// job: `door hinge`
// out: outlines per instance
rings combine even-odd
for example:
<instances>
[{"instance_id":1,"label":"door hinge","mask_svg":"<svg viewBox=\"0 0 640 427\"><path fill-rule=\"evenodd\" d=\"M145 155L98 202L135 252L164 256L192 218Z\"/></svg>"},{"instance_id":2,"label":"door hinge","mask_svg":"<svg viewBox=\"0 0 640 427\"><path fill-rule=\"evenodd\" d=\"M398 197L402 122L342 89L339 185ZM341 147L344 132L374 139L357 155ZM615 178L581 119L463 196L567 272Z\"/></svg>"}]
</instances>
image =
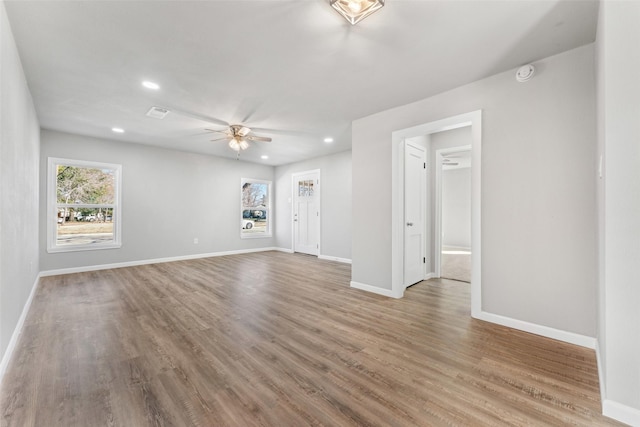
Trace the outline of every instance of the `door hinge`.
<instances>
[{"instance_id":1,"label":"door hinge","mask_svg":"<svg viewBox=\"0 0 640 427\"><path fill-rule=\"evenodd\" d=\"M426 263L426 257L423 257L423 263Z\"/></svg>"},{"instance_id":2,"label":"door hinge","mask_svg":"<svg viewBox=\"0 0 640 427\"><path fill-rule=\"evenodd\" d=\"M423 163L423 168L426 169L426 163L427 162Z\"/></svg>"}]
</instances>

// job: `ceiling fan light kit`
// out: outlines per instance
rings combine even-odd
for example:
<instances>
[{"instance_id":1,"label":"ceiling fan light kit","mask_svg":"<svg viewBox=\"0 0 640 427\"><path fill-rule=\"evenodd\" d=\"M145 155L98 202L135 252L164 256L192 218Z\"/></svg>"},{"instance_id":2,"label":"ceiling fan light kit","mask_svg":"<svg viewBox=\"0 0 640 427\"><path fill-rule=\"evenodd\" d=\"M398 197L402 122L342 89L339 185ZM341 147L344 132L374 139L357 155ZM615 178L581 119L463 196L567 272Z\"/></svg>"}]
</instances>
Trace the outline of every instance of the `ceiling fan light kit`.
<instances>
[{"instance_id":1,"label":"ceiling fan light kit","mask_svg":"<svg viewBox=\"0 0 640 427\"><path fill-rule=\"evenodd\" d=\"M236 137L235 137L230 140L228 145L231 148L235 151L246 150L249 146L249 144L243 139Z\"/></svg>"},{"instance_id":2,"label":"ceiling fan light kit","mask_svg":"<svg viewBox=\"0 0 640 427\"><path fill-rule=\"evenodd\" d=\"M230 125L227 130L204 129L211 132L221 133L225 135L224 137L212 140L213 141L225 140L228 139L228 146L233 150L239 153L242 150L249 148L249 142L270 142L273 140L269 137L249 135L252 131L251 129L243 125Z\"/></svg>"},{"instance_id":3,"label":"ceiling fan light kit","mask_svg":"<svg viewBox=\"0 0 640 427\"><path fill-rule=\"evenodd\" d=\"M370 15L384 6L384 0L331 0L330 5L349 22L353 25Z\"/></svg>"}]
</instances>

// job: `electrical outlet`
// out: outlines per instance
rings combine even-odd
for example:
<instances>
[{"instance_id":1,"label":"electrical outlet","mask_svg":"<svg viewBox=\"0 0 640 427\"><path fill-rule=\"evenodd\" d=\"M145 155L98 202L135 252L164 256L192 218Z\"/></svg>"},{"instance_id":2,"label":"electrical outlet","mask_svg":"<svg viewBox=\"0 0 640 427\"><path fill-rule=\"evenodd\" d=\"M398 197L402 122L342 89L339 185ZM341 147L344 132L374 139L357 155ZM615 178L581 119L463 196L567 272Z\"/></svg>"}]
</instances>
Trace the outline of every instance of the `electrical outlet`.
<instances>
[{"instance_id":1,"label":"electrical outlet","mask_svg":"<svg viewBox=\"0 0 640 427\"><path fill-rule=\"evenodd\" d=\"M193 241L194 244L198 244L199 243L199 239L198 238L194 238Z\"/></svg>"}]
</instances>

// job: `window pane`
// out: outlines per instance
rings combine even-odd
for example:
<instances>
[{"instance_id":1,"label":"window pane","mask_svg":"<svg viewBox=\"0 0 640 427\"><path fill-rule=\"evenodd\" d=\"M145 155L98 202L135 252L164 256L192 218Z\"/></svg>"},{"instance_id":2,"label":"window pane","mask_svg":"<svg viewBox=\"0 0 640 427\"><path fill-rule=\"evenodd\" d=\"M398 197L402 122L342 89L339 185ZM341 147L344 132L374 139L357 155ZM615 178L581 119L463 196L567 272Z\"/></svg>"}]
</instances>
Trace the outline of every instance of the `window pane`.
<instances>
[{"instance_id":1,"label":"window pane","mask_svg":"<svg viewBox=\"0 0 640 427\"><path fill-rule=\"evenodd\" d=\"M258 207L266 208L268 203L268 184L264 183L247 182L243 186L242 197L243 209L248 208L260 208Z\"/></svg>"},{"instance_id":2,"label":"window pane","mask_svg":"<svg viewBox=\"0 0 640 427\"><path fill-rule=\"evenodd\" d=\"M57 203L66 204L113 204L115 199L115 169L108 169L62 165L57 165L56 184L56 191Z\"/></svg>"},{"instance_id":3,"label":"window pane","mask_svg":"<svg viewBox=\"0 0 640 427\"><path fill-rule=\"evenodd\" d=\"M252 236L267 235L270 233L269 218L269 196L270 182L245 181L242 185L242 236Z\"/></svg>"},{"instance_id":4,"label":"window pane","mask_svg":"<svg viewBox=\"0 0 640 427\"><path fill-rule=\"evenodd\" d=\"M114 242L113 213L113 209L109 208L59 208L57 213L56 238L56 245L64 246L69 245L100 243L110 243Z\"/></svg>"},{"instance_id":5,"label":"window pane","mask_svg":"<svg viewBox=\"0 0 640 427\"><path fill-rule=\"evenodd\" d=\"M243 227L242 234L248 234L265 233L269 230L267 229L268 221L268 214L266 210L254 209L256 210L243 210Z\"/></svg>"}]
</instances>

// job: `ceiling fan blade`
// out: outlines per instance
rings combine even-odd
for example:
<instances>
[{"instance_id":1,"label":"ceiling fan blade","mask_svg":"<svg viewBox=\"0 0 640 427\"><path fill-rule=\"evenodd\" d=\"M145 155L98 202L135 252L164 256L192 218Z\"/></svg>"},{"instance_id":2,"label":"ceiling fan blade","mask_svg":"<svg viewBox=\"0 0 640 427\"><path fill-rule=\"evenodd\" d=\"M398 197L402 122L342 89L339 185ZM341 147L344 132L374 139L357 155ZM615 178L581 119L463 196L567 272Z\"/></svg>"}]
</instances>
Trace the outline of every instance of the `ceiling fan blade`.
<instances>
[{"instance_id":1,"label":"ceiling fan blade","mask_svg":"<svg viewBox=\"0 0 640 427\"><path fill-rule=\"evenodd\" d=\"M162 107L172 112L182 116L198 120L209 123L228 127L229 123L223 120L212 117L210 117L195 113L175 108L169 107Z\"/></svg>"},{"instance_id":2,"label":"ceiling fan blade","mask_svg":"<svg viewBox=\"0 0 640 427\"><path fill-rule=\"evenodd\" d=\"M301 136L318 137L317 133L306 131L294 130L276 129L257 127L253 127L252 130L258 133L265 133L278 135L289 136Z\"/></svg>"},{"instance_id":3,"label":"ceiling fan blade","mask_svg":"<svg viewBox=\"0 0 640 427\"><path fill-rule=\"evenodd\" d=\"M219 138L212 140L210 140L210 142L214 142L226 140L228 140L232 137L225 137L223 138Z\"/></svg>"},{"instance_id":4,"label":"ceiling fan blade","mask_svg":"<svg viewBox=\"0 0 640 427\"><path fill-rule=\"evenodd\" d=\"M255 116L259 109L260 110L265 100L257 97L243 97L237 106L235 114L231 117L240 118L239 123L247 123L251 121Z\"/></svg>"},{"instance_id":5,"label":"ceiling fan blade","mask_svg":"<svg viewBox=\"0 0 640 427\"><path fill-rule=\"evenodd\" d=\"M207 128L204 129L207 131L219 133L222 133L226 135L231 136L227 129L223 130L219 130Z\"/></svg>"},{"instance_id":6,"label":"ceiling fan blade","mask_svg":"<svg viewBox=\"0 0 640 427\"><path fill-rule=\"evenodd\" d=\"M272 138L268 137L256 136L248 136L244 139L246 139L250 141L272 142Z\"/></svg>"}]
</instances>

